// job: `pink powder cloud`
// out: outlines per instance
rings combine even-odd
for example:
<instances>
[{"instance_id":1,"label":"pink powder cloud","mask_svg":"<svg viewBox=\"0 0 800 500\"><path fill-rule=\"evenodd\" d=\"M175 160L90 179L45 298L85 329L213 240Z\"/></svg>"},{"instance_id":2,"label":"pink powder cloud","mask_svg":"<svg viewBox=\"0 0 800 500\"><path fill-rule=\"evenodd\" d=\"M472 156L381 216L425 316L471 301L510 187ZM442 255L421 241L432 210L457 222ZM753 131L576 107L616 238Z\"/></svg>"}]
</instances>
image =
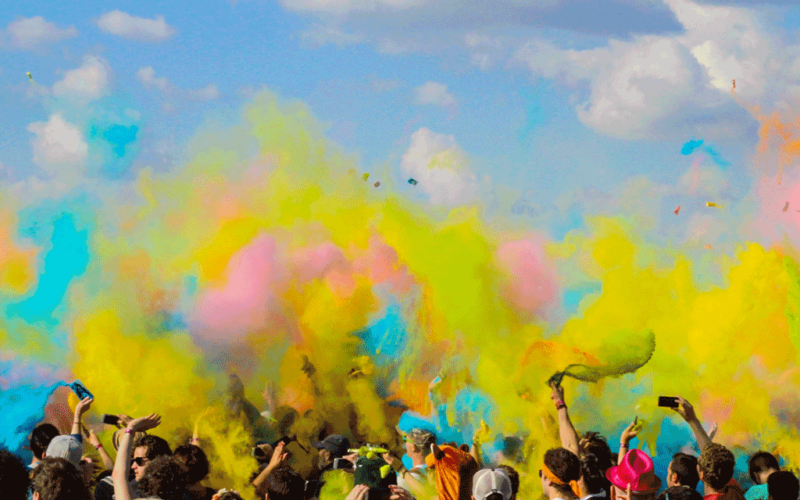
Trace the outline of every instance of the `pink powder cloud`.
<instances>
[{"instance_id":1,"label":"pink powder cloud","mask_svg":"<svg viewBox=\"0 0 800 500\"><path fill-rule=\"evenodd\" d=\"M543 249L543 240L535 237L530 237L525 239L507 242L500 245L497 252L497 259L501 267L508 272L509 281L503 293L504 297L523 315L530 315L541 314L545 308L553 304L557 297L558 287L554 270L549 263Z\"/></svg>"},{"instance_id":2,"label":"pink powder cloud","mask_svg":"<svg viewBox=\"0 0 800 500\"><path fill-rule=\"evenodd\" d=\"M208 340L235 340L266 327L273 316L272 310L275 303L274 288L280 277L275 257L276 247L274 240L269 235L260 235L233 255L226 269L227 281L223 288L209 289L202 293L189 322L197 334Z\"/></svg>"}]
</instances>

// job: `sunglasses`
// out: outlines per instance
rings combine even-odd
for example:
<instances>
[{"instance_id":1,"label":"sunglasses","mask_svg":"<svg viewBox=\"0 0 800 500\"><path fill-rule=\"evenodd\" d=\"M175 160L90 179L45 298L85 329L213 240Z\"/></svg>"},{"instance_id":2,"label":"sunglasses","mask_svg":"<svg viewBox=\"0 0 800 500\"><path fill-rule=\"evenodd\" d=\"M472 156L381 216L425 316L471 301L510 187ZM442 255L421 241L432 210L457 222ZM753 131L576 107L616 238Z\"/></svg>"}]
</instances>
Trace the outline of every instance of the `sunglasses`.
<instances>
[{"instance_id":1,"label":"sunglasses","mask_svg":"<svg viewBox=\"0 0 800 500\"><path fill-rule=\"evenodd\" d=\"M147 458L143 457L132 458L132 463L134 463L138 466L141 467L145 465L149 460Z\"/></svg>"}]
</instances>

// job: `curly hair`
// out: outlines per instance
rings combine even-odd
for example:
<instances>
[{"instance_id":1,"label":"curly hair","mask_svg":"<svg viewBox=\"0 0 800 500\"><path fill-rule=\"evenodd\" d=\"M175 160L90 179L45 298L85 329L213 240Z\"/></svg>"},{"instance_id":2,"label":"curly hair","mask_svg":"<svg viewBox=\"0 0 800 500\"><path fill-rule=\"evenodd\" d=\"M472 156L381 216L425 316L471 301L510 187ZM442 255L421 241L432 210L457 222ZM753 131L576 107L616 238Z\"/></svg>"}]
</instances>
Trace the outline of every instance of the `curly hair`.
<instances>
[{"instance_id":1,"label":"curly hair","mask_svg":"<svg viewBox=\"0 0 800 500\"><path fill-rule=\"evenodd\" d=\"M43 458L43 454L52 440L61 434L59 431L54 425L47 423L38 426L33 430L29 441L31 450L35 458L40 460Z\"/></svg>"},{"instance_id":2,"label":"curly hair","mask_svg":"<svg viewBox=\"0 0 800 500\"><path fill-rule=\"evenodd\" d=\"M28 472L22 460L17 456L7 451L0 451L0 490L8 500L27 500L30 486L30 482Z\"/></svg>"},{"instance_id":3,"label":"curly hair","mask_svg":"<svg viewBox=\"0 0 800 500\"><path fill-rule=\"evenodd\" d=\"M223 492L221 493L218 492L215 496L214 494L213 500L243 500L243 498L238 492L229 490L219 490Z\"/></svg>"},{"instance_id":4,"label":"curly hair","mask_svg":"<svg viewBox=\"0 0 800 500\"><path fill-rule=\"evenodd\" d=\"M575 454L564 448L555 448L547 451L544 456L544 463L551 472L560 480L567 485L572 481L577 481L581 476L581 464L579 459ZM553 484L556 489L568 491L571 487Z\"/></svg>"},{"instance_id":5,"label":"curly hair","mask_svg":"<svg viewBox=\"0 0 800 500\"><path fill-rule=\"evenodd\" d=\"M778 460L770 453L763 451L759 451L752 456L749 461L749 473L750 477L755 484L761 484L759 478L759 474L771 470L780 470L780 466Z\"/></svg>"},{"instance_id":6,"label":"curly hair","mask_svg":"<svg viewBox=\"0 0 800 500\"><path fill-rule=\"evenodd\" d=\"M172 455L172 452L166 440L157 436L151 435L144 435L135 440L134 448L145 447L146 449L145 457L150 461L151 461L158 457L168 455Z\"/></svg>"},{"instance_id":7,"label":"curly hair","mask_svg":"<svg viewBox=\"0 0 800 500\"><path fill-rule=\"evenodd\" d=\"M184 463L179 459L173 456L160 456L146 465L142 479L138 482L140 492L143 497L152 496L156 496L163 500L182 500L187 483L188 472Z\"/></svg>"},{"instance_id":8,"label":"curly hair","mask_svg":"<svg viewBox=\"0 0 800 500\"><path fill-rule=\"evenodd\" d=\"M586 453L580 458L581 470L581 474L584 480L585 485L587 489L587 494L597 494L601 492L609 493L610 487L610 483L606 477L604 472L601 467L600 462L594 454Z\"/></svg>"},{"instance_id":9,"label":"curly hair","mask_svg":"<svg viewBox=\"0 0 800 500\"><path fill-rule=\"evenodd\" d=\"M189 484L194 484L203 480L209 473L209 462L207 456L200 447L193 445L183 445L175 449L174 455L184 462L188 471L187 480Z\"/></svg>"},{"instance_id":10,"label":"curly hair","mask_svg":"<svg viewBox=\"0 0 800 500\"><path fill-rule=\"evenodd\" d=\"M731 451L719 444L715 443L709 443L703 449L698 461L699 467L704 476L702 481L715 489L721 489L733 478L735 463L735 458Z\"/></svg>"},{"instance_id":11,"label":"curly hair","mask_svg":"<svg viewBox=\"0 0 800 500\"><path fill-rule=\"evenodd\" d=\"M596 458L601 471L604 473L610 468L615 465L615 457L609 446L605 437L598 432L592 431L588 431L583 437L586 441L584 448L585 453L594 455Z\"/></svg>"},{"instance_id":12,"label":"curly hair","mask_svg":"<svg viewBox=\"0 0 800 500\"><path fill-rule=\"evenodd\" d=\"M89 500L90 496L89 491L78 468L64 458L44 458L34 471L31 479L33 492L38 493L41 500Z\"/></svg>"}]
</instances>

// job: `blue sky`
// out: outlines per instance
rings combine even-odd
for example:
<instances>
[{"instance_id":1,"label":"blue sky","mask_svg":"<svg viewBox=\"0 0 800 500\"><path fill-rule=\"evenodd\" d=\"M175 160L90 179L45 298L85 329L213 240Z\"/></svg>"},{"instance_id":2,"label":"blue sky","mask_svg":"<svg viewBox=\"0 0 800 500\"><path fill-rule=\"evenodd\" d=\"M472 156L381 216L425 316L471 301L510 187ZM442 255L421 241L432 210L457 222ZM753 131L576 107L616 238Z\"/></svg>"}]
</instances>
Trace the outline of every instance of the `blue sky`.
<instances>
[{"instance_id":1,"label":"blue sky","mask_svg":"<svg viewBox=\"0 0 800 500\"><path fill-rule=\"evenodd\" d=\"M108 1L5 3L0 9L0 163L8 180L51 179L71 170L114 178L132 177L139 168L173 169L185 158L186 144L199 128L232 122L255 91L265 86L285 99L301 99L324 125L330 138L358 157L365 171L387 163L400 177L414 175L415 162L401 160L415 147L456 149L476 185L443 198L427 191L432 203L454 203L508 185L539 206L556 206L564 197L585 198L585 189L612 192L637 175L659 184L677 185L693 161L680 153L685 142L700 139L730 166L732 188L742 190L750 183L757 122L728 92L729 78L739 78L742 98L772 109L791 108L795 76L779 69L794 61L798 7L766 3L692 2L688 0L626 0L594 2L591 9L576 0L500 1L490 10L481 2L465 0L458 6L434 0L222 0L204 3L201 9L188 2ZM60 159L58 137L43 140L43 136L60 131L86 143L69 161ZM125 144L110 144L108 136L128 135ZM708 154L704 162L713 169L714 158Z\"/></svg>"}]
</instances>

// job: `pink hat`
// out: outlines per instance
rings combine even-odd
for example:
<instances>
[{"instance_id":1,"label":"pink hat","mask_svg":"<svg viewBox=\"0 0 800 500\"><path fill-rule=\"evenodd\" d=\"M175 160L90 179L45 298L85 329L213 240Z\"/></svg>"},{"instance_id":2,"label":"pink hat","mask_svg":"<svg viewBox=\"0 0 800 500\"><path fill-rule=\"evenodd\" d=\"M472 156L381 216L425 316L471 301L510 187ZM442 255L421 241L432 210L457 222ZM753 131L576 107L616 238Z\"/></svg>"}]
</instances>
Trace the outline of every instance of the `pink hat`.
<instances>
[{"instance_id":1,"label":"pink hat","mask_svg":"<svg viewBox=\"0 0 800 500\"><path fill-rule=\"evenodd\" d=\"M633 449L626 454L620 465L608 469L606 473L606 478L615 486L623 490L627 489L627 485L631 484L631 492L640 493L657 491L661 486L661 480L655 475L653 463L652 459L645 453L637 449Z\"/></svg>"}]
</instances>

